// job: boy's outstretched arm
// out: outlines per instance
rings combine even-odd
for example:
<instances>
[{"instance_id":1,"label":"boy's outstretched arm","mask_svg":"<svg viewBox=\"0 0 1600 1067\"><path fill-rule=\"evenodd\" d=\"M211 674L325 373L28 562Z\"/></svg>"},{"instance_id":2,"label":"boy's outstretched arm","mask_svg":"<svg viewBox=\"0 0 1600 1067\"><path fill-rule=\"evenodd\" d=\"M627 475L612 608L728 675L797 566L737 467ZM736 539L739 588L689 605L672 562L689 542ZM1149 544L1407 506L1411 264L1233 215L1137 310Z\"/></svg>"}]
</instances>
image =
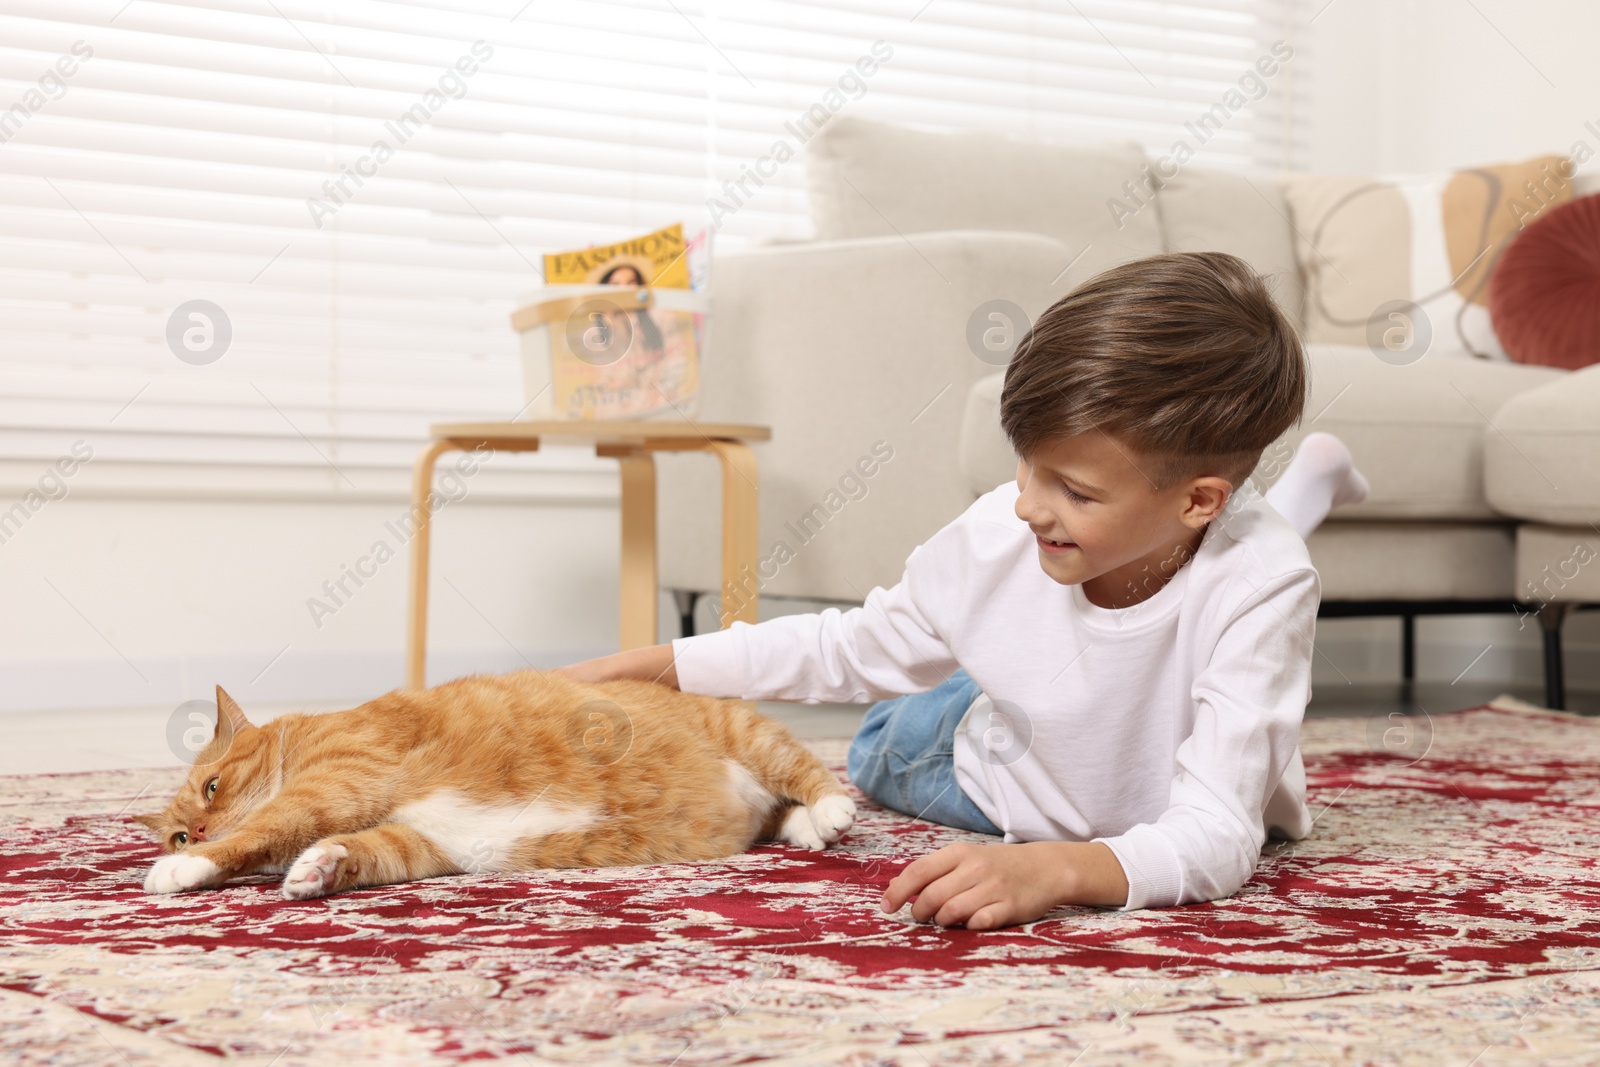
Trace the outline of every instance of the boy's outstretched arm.
<instances>
[{"instance_id":1,"label":"boy's outstretched arm","mask_svg":"<svg viewBox=\"0 0 1600 1067\"><path fill-rule=\"evenodd\" d=\"M584 661L558 668L558 672L582 682L599 682L620 679L640 679L659 682L673 688L678 688L673 649L669 642L625 651Z\"/></svg>"},{"instance_id":2,"label":"boy's outstretched arm","mask_svg":"<svg viewBox=\"0 0 1600 1067\"><path fill-rule=\"evenodd\" d=\"M968 929L982 930L1035 921L1062 903L1121 907L1127 903L1129 886L1119 860L1109 847L1099 842L1050 842L981 844L966 842L942 848L910 863L889 883L880 907L888 914L899 910L913 895L912 916L919 921L932 921L943 927L963 922Z\"/></svg>"},{"instance_id":3,"label":"boy's outstretched arm","mask_svg":"<svg viewBox=\"0 0 1600 1067\"><path fill-rule=\"evenodd\" d=\"M959 666L943 635L968 611L967 602L984 591L965 589L960 577L971 572L970 561L992 538L981 529L980 500L909 554L900 581L888 589L874 586L861 606L844 610L832 606L814 614L783 615L754 624L737 621L722 629L560 667L558 671L583 682L639 677L708 696L757 701L864 703L933 689Z\"/></svg>"}]
</instances>

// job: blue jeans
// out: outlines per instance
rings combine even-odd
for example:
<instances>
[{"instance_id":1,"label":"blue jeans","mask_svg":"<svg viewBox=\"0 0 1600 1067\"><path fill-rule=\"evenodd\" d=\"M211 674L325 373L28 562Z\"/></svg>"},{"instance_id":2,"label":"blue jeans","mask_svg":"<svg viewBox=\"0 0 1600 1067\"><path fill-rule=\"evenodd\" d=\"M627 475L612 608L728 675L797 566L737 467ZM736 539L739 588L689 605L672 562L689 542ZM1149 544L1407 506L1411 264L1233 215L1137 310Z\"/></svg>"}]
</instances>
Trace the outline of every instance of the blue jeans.
<instances>
[{"instance_id":1,"label":"blue jeans","mask_svg":"<svg viewBox=\"0 0 1600 1067\"><path fill-rule=\"evenodd\" d=\"M948 680L928 692L878 702L870 708L848 751L847 768L850 779L862 792L880 805L932 822L994 835L1004 834L960 788L955 779L953 763L953 738L958 722L981 693L978 684L960 668Z\"/></svg>"}]
</instances>

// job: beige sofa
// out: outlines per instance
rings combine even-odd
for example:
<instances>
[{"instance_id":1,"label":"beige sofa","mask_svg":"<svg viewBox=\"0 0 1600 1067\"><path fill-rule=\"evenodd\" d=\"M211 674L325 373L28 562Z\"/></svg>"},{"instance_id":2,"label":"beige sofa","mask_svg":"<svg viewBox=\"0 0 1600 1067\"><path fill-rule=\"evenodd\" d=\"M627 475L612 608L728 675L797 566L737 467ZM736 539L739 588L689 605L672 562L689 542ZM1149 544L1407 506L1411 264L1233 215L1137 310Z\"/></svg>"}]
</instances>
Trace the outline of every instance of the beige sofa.
<instances>
[{"instance_id":1,"label":"beige sofa","mask_svg":"<svg viewBox=\"0 0 1600 1067\"><path fill-rule=\"evenodd\" d=\"M998 404L1004 357L979 340L997 300L1011 302L1030 320L1072 286L1109 265L1165 250L1220 250L1237 254L1274 279L1276 297L1297 324L1304 321L1291 211L1274 176L1188 165L1151 196L1137 184L1147 159L1136 144L1069 146L986 135L925 133L844 116L835 119L808 144L808 180L817 238L722 256L714 272L711 337L701 416L770 424L774 439L760 448L763 566L729 596L765 595L859 602L873 586L894 584L910 551L984 492L1014 475L1016 460L998 426ZM1488 360L1428 357L1397 367L1363 348L1312 345L1312 396L1304 421L1265 455L1256 480L1267 487L1301 435L1318 428L1343 437L1373 485L1369 501L1337 512L1308 542L1323 583L1323 614L1394 614L1404 618L1404 673L1413 675L1413 618L1420 613L1518 611L1546 627L1547 702L1562 706L1559 625L1571 606L1600 599L1600 470L1600 366L1576 373ZM678 456L660 462L662 585L696 593L719 591L715 473ZM1106 202L1112 195L1138 208L1115 219Z\"/></svg>"}]
</instances>

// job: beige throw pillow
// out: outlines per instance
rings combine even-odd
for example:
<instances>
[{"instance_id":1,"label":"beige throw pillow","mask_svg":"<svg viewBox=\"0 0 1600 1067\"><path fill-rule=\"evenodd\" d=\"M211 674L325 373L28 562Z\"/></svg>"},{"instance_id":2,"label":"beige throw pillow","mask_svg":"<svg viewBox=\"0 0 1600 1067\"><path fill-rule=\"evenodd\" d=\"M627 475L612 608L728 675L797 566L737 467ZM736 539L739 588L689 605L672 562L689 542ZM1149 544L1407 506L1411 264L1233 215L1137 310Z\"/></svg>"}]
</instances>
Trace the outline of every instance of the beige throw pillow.
<instances>
[{"instance_id":1,"label":"beige throw pillow","mask_svg":"<svg viewBox=\"0 0 1600 1067\"><path fill-rule=\"evenodd\" d=\"M1110 266L1163 251L1160 211L1152 199L1119 219L1106 209L1109 197L1129 197L1128 188L1143 181L1147 160L1137 143L1070 144L994 133L926 131L852 116L835 116L806 145L806 169L813 225L819 240L902 235L914 243L918 233L949 230L995 230L1040 233L1062 241L1077 259L1070 274L1059 281L1064 289Z\"/></svg>"},{"instance_id":2,"label":"beige throw pillow","mask_svg":"<svg viewBox=\"0 0 1600 1067\"><path fill-rule=\"evenodd\" d=\"M1550 155L1518 163L1487 166L1447 173L1378 178L1358 176L1285 175L1283 187L1296 232L1296 254L1306 285L1305 316L1307 343L1366 345L1387 361L1406 364L1427 355L1508 358L1495 335L1487 307L1488 280L1501 250L1525 226L1549 206L1571 200L1573 167L1565 157Z\"/></svg>"}]
</instances>

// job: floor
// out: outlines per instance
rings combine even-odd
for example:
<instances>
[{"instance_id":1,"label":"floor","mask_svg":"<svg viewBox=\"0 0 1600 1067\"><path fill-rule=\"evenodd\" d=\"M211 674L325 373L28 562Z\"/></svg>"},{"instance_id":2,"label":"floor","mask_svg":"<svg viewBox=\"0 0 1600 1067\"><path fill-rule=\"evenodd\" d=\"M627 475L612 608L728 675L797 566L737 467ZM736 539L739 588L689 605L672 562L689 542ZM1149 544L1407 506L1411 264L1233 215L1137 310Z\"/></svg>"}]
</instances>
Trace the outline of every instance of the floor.
<instances>
[{"instance_id":1,"label":"floor","mask_svg":"<svg viewBox=\"0 0 1600 1067\"><path fill-rule=\"evenodd\" d=\"M10 713L0 718L0 775L173 766L175 759L166 739L175 710L168 707L51 710L34 713ZM1323 687L1314 691L1307 716L1386 717L1392 714L1431 714L1480 705L1504 693L1535 703L1543 702L1542 688L1509 686L1502 683L1423 683L1407 689L1397 684ZM865 705L808 705L762 702L761 712L786 724L799 738L839 738L853 735L866 709ZM329 711L343 705L305 704L249 708L252 719L263 722L292 711ZM1600 690L1568 693L1568 710L1600 714Z\"/></svg>"},{"instance_id":2,"label":"floor","mask_svg":"<svg viewBox=\"0 0 1600 1067\"><path fill-rule=\"evenodd\" d=\"M1192 1067L1204 1063L1490 1067L1596 1064L1600 1040L1600 870L1592 860L1600 829L1600 735L1590 721L1509 702L1454 714L1430 711L1476 698L1445 684L1419 689L1412 709L1433 715L1425 758L1401 759L1387 737L1381 690L1355 715L1313 715L1300 736L1317 830L1299 842L1273 842L1241 891L1207 904L1133 911L1063 907L1037 922L990 932L938 927L878 907L885 884L911 860L980 836L891 813L863 798L849 838L823 853L770 844L719 861L641 867L485 873L373 888L326 900L285 901L270 876L253 876L215 893L170 897L141 892L152 849L125 817L141 799L177 782L181 767L13 777L0 792L0 941L0 1061L102 1067L305 1064L618 1063L712 1067L829 1063L985 1067ZM808 742L837 773L847 742L838 737ZM82 743L118 755L116 734L79 734ZM828 711L786 708L826 727Z\"/></svg>"}]
</instances>

